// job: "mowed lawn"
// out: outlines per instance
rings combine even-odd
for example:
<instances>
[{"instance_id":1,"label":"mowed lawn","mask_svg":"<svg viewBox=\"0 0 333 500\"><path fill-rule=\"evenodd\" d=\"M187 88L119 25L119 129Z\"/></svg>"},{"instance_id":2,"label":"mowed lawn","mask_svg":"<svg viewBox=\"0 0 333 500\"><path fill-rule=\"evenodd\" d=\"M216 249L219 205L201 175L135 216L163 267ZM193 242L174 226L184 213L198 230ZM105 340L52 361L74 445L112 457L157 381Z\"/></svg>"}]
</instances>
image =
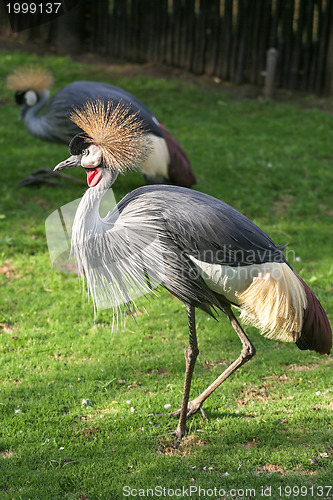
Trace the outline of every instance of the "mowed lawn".
<instances>
[{"instance_id":1,"label":"mowed lawn","mask_svg":"<svg viewBox=\"0 0 333 500\"><path fill-rule=\"evenodd\" d=\"M56 78L52 93L75 79L101 80L123 87L145 102L181 143L190 159L198 179L197 189L224 200L251 218L280 245L288 243L287 252L291 265L311 285L333 323L333 166L333 115L310 105L311 98L268 102L261 99L236 98L234 94L183 78L146 77L136 66L130 75L127 66L78 64L65 57L43 57L0 51L0 149L1 153L0 212L0 379L0 499L115 499L140 497L247 498L270 496L274 498L333 498L332 357L299 351L294 344L283 344L263 338L252 328L245 328L257 349L257 355L223 384L205 403L206 421L199 413L188 421L189 432L175 451L171 434L178 421L167 414L181 402L185 363L183 353L188 343L187 316L184 306L163 289L157 297L141 300L135 322L129 318L125 326L111 333L112 311L106 310L94 317L94 311L75 274L60 273L51 267L45 232L45 220L54 210L81 197L86 188L86 177L81 168L71 172L81 183L68 182L66 186L18 187L18 182L38 168L51 168L68 156L68 147L39 141L30 135L19 120L12 93L2 86L9 71L24 63L39 63L52 70ZM199 394L240 354L240 341L224 317L217 322L198 311L197 328L200 353L195 370L191 396ZM113 190L117 200L145 182L139 172L119 176Z\"/></svg>"}]
</instances>

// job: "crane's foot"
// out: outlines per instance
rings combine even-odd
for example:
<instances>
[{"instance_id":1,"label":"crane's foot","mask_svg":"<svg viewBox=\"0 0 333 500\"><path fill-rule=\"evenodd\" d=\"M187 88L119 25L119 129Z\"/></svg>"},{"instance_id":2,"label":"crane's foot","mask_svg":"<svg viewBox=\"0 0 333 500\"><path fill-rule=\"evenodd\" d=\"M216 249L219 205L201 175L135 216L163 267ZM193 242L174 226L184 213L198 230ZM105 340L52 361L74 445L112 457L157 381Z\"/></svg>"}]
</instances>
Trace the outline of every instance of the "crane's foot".
<instances>
[{"instance_id":1,"label":"crane's foot","mask_svg":"<svg viewBox=\"0 0 333 500\"><path fill-rule=\"evenodd\" d=\"M176 449L180 446L181 442L183 436L179 436L177 437L176 435L176 439L173 444L173 448Z\"/></svg>"},{"instance_id":2,"label":"crane's foot","mask_svg":"<svg viewBox=\"0 0 333 500\"><path fill-rule=\"evenodd\" d=\"M187 419L192 415L196 414L200 409L200 411L202 415L205 420L209 420L205 413L202 407L202 403L199 402L195 400L188 402L188 406L187 408L188 410L187 415ZM171 416L179 416L180 414L181 410L180 408L171 413Z\"/></svg>"},{"instance_id":3,"label":"crane's foot","mask_svg":"<svg viewBox=\"0 0 333 500\"><path fill-rule=\"evenodd\" d=\"M184 436L187 430L187 428L186 427L183 433L182 433L178 431L178 426L177 429L173 431L167 431L167 433L160 435L159 435L155 437L162 438L167 438L167 442L165 446L169 447L170 445L174 448L178 448L180 446L182 439ZM171 445L170 441L170 437L175 439L175 441Z\"/></svg>"},{"instance_id":4,"label":"crane's foot","mask_svg":"<svg viewBox=\"0 0 333 500\"><path fill-rule=\"evenodd\" d=\"M181 428L179 424L178 424L177 428L172 433L172 435L176 438L173 444L173 448L178 448L181 443L181 441L185 434L187 430L187 427Z\"/></svg>"}]
</instances>

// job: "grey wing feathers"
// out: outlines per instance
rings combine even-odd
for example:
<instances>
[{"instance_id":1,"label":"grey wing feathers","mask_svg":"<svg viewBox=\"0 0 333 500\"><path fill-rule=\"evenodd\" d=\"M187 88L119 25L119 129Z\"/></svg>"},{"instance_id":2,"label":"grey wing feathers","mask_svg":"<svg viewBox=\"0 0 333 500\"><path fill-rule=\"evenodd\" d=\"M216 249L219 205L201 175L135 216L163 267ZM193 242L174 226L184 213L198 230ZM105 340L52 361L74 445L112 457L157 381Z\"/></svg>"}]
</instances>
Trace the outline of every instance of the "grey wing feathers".
<instances>
[{"instance_id":1,"label":"grey wing feathers","mask_svg":"<svg viewBox=\"0 0 333 500\"><path fill-rule=\"evenodd\" d=\"M159 208L161 217L164 221L164 226L172 239L181 251L200 260L210 263L225 265L247 265L268 262L285 262L282 252L285 246L279 248L269 236L245 216L225 203L207 195L199 192L180 187L158 186L153 187L147 186L134 191L128 196L133 198L147 194L150 204L156 204ZM127 196L124 200L126 204Z\"/></svg>"},{"instance_id":2,"label":"grey wing feathers","mask_svg":"<svg viewBox=\"0 0 333 500\"><path fill-rule=\"evenodd\" d=\"M106 218L100 220L97 233L93 241L83 237L80 231L73 238L75 255L75 245L84 250L77 253L77 261L80 274L85 277L97 308L113 307L117 319L121 304L130 304L126 307L131 313L134 300L140 296L148 293L158 285L162 285L183 302L200 308L212 314L212 308L221 308L225 299L211 290L198 273L191 257L213 263L235 265L269 262L282 255L280 250L268 236L244 216L224 203L201 193L185 188L170 186L144 186L128 194ZM250 251L254 249L254 256Z\"/></svg>"},{"instance_id":3,"label":"grey wing feathers","mask_svg":"<svg viewBox=\"0 0 333 500\"><path fill-rule=\"evenodd\" d=\"M68 136L68 143L80 130L74 123L69 120L69 116L74 108L82 107L85 102L101 98L102 100L111 101L116 105L120 102L129 105L131 112L138 112L145 125L147 131L159 136L164 136L157 121L147 107L138 99L126 91L118 87L98 82L84 81L76 81L64 87L57 92L51 100L44 114L52 114L52 118L60 127L62 122L66 129L66 136Z\"/></svg>"}]
</instances>

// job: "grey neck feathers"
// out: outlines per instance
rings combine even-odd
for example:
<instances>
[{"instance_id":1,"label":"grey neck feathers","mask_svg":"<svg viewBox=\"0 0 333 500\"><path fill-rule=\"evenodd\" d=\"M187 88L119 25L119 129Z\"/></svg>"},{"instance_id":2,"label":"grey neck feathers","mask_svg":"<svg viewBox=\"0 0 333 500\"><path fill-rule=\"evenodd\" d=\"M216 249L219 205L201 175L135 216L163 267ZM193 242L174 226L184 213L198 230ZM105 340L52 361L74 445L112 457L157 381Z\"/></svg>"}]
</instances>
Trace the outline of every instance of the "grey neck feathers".
<instances>
[{"instance_id":1,"label":"grey neck feathers","mask_svg":"<svg viewBox=\"0 0 333 500\"><path fill-rule=\"evenodd\" d=\"M44 115L39 116L38 113L45 105L49 99L50 94L49 90L46 89L39 93L39 98L38 102L27 110L24 116L24 124L28 131L37 138L49 140L48 126L49 127L48 122Z\"/></svg>"},{"instance_id":2,"label":"grey neck feathers","mask_svg":"<svg viewBox=\"0 0 333 500\"><path fill-rule=\"evenodd\" d=\"M94 187L88 189L82 199L77 210L73 224L72 233L72 244L76 239L76 242L85 238L88 238L95 234L103 229L103 225L99 210L102 199L105 194L115 181L118 175L118 171L111 171L103 168L103 176L99 183Z\"/></svg>"}]
</instances>

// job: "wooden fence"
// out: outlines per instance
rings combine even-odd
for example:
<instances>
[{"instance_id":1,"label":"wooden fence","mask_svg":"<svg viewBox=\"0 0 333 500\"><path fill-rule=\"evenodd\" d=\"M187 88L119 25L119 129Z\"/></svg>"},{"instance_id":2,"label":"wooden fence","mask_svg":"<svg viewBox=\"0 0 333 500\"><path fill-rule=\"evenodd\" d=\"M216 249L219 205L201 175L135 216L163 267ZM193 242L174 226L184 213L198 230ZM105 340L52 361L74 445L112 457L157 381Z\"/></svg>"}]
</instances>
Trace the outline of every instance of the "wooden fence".
<instances>
[{"instance_id":1,"label":"wooden fence","mask_svg":"<svg viewBox=\"0 0 333 500\"><path fill-rule=\"evenodd\" d=\"M301 90L322 94L330 90L333 46L332 0L80 0L78 5L81 17L80 23L68 23L68 35L72 41L74 34L81 49L130 61L163 63L182 68L194 73L213 75L224 81L262 85L267 51L270 47L278 50L278 57L275 83L277 87L294 90ZM60 17L57 22L36 26L30 30L30 39L42 38L49 43L54 42L62 22ZM67 39L62 29L62 41ZM74 12L73 20L78 18Z\"/></svg>"}]
</instances>

